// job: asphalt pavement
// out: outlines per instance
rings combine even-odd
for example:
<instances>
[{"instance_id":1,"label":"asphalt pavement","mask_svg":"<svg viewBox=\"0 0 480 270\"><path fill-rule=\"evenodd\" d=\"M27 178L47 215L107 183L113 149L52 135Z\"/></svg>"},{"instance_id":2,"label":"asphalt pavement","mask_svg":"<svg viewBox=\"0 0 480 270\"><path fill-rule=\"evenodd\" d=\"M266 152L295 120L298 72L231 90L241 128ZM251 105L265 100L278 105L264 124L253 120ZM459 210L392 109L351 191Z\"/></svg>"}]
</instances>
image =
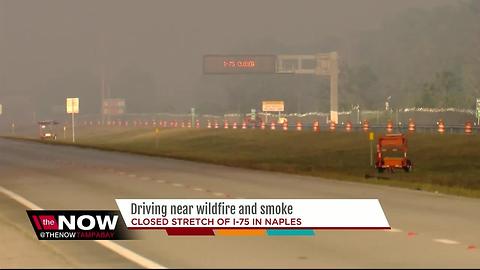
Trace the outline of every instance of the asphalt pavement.
<instances>
[{"instance_id":1,"label":"asphalt pavement","mask_svg":"<svg viewBox=\"0 0 480 270\"><path fill-rule=\"evenodd\" d=\"M71 267L130 268L145 267L139 262L143 259L154 262L157 267L180 268L188 267L203 268L213 267L238 268L292 268L339 268L359 267L364 268L416 268L480 268L480 200L420 191L311 177L235 168L163 158L64 146L55 146L31 142L0 139L0 256L0 268L13 267ZM38 241L25 212L28 202L44 209L116 209L114 198L378 198L392 227L392 231L317 231L315 236L236 237L230 236L167 236L165 232L155 230L138 232L139 240L115 241L116 250L93 241Z\"/></svg>"}]
</instances>

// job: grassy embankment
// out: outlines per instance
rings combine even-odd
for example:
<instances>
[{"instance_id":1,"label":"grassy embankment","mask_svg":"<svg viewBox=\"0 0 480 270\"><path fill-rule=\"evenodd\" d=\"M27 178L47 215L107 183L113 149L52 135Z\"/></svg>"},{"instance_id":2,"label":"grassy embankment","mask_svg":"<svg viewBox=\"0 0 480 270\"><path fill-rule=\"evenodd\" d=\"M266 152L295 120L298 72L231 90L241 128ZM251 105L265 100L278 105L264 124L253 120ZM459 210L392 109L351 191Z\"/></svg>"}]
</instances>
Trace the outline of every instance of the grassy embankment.
<instances>
[{"instance_id":1,"label":"grassy embankment","mask_svg":"<svg viewBox=\"0 0 480 270\"><path fill-rule=\"evenodd\" d=\"M107 130L88 130L78 134L78 145L104 149L131 152L150 155L154 155L240 167L326 177L354 181L404 187L480 198L480 136L425 134L408 135L409 141L409 156L415 166L412 174L399 171L393 174L387 172L377 176L376 171L369 167L369 142L365 133L350 133L340 132L332 133L325 131L319 133L290 131L235 130L179 129L161 129L158 135L151 129L119 129L115 131ZM156 135L158 139L158 147L156 147Z\"/></svg>"}]
</instances>

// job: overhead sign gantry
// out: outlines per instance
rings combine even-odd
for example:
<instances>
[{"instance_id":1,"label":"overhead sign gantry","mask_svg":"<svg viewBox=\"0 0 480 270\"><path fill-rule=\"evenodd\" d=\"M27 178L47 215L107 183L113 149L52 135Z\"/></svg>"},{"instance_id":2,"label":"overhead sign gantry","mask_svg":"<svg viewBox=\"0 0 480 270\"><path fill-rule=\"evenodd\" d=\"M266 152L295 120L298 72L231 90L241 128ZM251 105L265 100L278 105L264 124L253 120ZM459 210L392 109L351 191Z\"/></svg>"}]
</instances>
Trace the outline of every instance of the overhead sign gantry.
<instances>
[{"instance_id":1,"label":"overhead sign gantry","mask_svg":"<svg viewBox=\"0 0 480 270\"><path fill-rule=\"evenodd\" d=\"M279 55L205 55L203 59L203 70L204 74L257 74L261 73L266 74L309 74L319 76L330 76L330 120L338 124L338 75L339 71L338 64L338 55L335 51L330 53L324 53L300 55L287 54Z\"/></svg>"}]
</instances>

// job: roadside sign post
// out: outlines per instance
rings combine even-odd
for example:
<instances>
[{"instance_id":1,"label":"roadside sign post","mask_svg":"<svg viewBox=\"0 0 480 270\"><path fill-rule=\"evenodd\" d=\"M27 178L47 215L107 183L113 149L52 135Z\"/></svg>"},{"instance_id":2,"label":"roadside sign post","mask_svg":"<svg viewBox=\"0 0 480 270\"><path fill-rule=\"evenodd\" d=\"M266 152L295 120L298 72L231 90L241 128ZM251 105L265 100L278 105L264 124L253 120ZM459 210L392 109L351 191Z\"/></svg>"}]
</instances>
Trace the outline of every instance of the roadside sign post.
<instances>
[{"instance_id":1,"label":"roadside sign post","mask_svg":"<svg viewBox=\"0 0 480 270\"><path fill-rule=\"evenodd\" d=\"M4 105L0 104L0 115L2 115L3 111L3 106Z\"/></svg>"},{"instance_id":2,"label":"roadside sign post","mask_svg":"<svg viewBox=\"0 0 480 270\"><path fill-rule=\"evenodd\" d=\"M372 168L373 164L373 146L374 136L374 132L370 132L369 134L370 148L370 165Z\"/></svg>"},{"instance_id":3,"label":"roadside sign post","mask_svg":"<svg viewBox=\"0 0 480 270\"><path fill-rule=\"evenodd\" d=\"M71 123L72 121L72 142L75 143L75 126L74 113L71 113L72 118Z\"/></svg>"},{"instance_id":4,"label":"roadside sign post","mask_svg":"<svg viewBox=\"0 0 480 270\"><path fill-rule=\"evenodd\" d=\"M79 113L79 98L67 98L66 101L66 107L67 113L70 113L71 115L72 127L72 142L75 143L75 119L74 117L75 113Z\"/></svg>"},{"instance_id":5,"label":"roadside sign post","mask_svg":"<svg viewBox=\"0 0 480 270\"><path fill-rule=\"evenodd\" d=\"M194 127L195 121L195 108L191 108L191 127Z\"/></svg>"},{"instance_id":6,"label":"roadside sign post","mask_svg":"<svg viewBox=\"0 0 480 270\"><path fill-rule=\"evenodd\" d=\"M15 135L15 123L13 120L11 126L11 131L12 135Z\"/></svg>"},{"instance_id":7,"label":"roadside sign post","mask_svg":"<svg viewBox=\"0 0 480 270\"><path fill-rule=\"evenodd\" d=\"M476 111L477 121L477 125L480 125L480 98L477 98L476 103Z\"/></svg>"},{"instance_id":8,"label":"roadside sign post","mask_svg":"<svg viewBox=\"0 0 480 270\"><path fill-rule=\"evenodd\" d=\"M66 127L64 124L63 131L63 139L66 140Z\"/></svg>"},{"instance_id":9,"label":"roadside sign post","mask_svg":"<svg viewBox=\"0 0 480 270\"><path fill-rule=\"evenodd\" d=\"M159 128L157 128L159 127L155 128L155 148L158 149L159 143Z\"/></svg>"}]
</instances>

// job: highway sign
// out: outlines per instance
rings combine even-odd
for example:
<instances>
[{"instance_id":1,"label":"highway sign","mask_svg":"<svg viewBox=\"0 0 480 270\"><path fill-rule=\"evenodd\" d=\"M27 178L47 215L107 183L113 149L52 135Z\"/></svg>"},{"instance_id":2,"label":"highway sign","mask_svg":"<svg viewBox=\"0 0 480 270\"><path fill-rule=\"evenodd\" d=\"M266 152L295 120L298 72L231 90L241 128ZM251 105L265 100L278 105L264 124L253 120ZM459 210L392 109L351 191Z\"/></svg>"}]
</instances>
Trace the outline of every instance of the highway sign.
<instances>
[{"instance_id":1,"label":"highway sign","mask_svg":"<svg viewBox=\"0 0 480 270\"><path fill-rule=\"evenodd\" d=\"M74 115L79 113L79 98L67 98L66 101L66 107L67 113L71 114L72 118L71 117L72 135L72 142L75 143L75 122Z\"/></svg>"},{"instance_id":2,"label":"highway sign","mask_svg":"<svg viewBox=\"0 0 480 270\"><path fill-rule=\"evenodd\" d=\"M369 139L370 141L374 141L374 132L370 132L369 135Z\"/></svg>"},{"instance_id":3,"label":"highway sign","mask_svg":"<svg viewBox=\"0 0 480 270\"><path fill-rule=\"evenodd\" d=\"M103 114L106 115L120 115L125 113L126 104L125 99L119 98L107 98L109 99L104 99L103 104Z\"/></svg>"},{"instance_id":4,"label":"highway sign","mask_svg":"<svg viewBox=\"0 0 480 270\"><path fill-rule=\"evenodd\" d=\"M233 74L256 73L275 73L276 69L276 55L205 55L203 59L203 70L204 74Z\"/></svg>"},{"instance_id":5,"label":"highway sign","mask_svg":"<svg viewBox=\"0 0 480 270\"><path fill-rule=\"evenodd\" d=\"M68 114L77 113L78 115L79 111L79 98L67 98L66 101L66 110Z\"/></svg>"},{"instance_id":6,"label":"highway sign","mask_svg":"<svg viewBox=\"0 0 480 270\"><path fill-rule=\"evenodd\" d=\"M262 104L262 110L265 112L283 112L284 110L284 101L263 101Z\"/></svg>"}]
</instances>

